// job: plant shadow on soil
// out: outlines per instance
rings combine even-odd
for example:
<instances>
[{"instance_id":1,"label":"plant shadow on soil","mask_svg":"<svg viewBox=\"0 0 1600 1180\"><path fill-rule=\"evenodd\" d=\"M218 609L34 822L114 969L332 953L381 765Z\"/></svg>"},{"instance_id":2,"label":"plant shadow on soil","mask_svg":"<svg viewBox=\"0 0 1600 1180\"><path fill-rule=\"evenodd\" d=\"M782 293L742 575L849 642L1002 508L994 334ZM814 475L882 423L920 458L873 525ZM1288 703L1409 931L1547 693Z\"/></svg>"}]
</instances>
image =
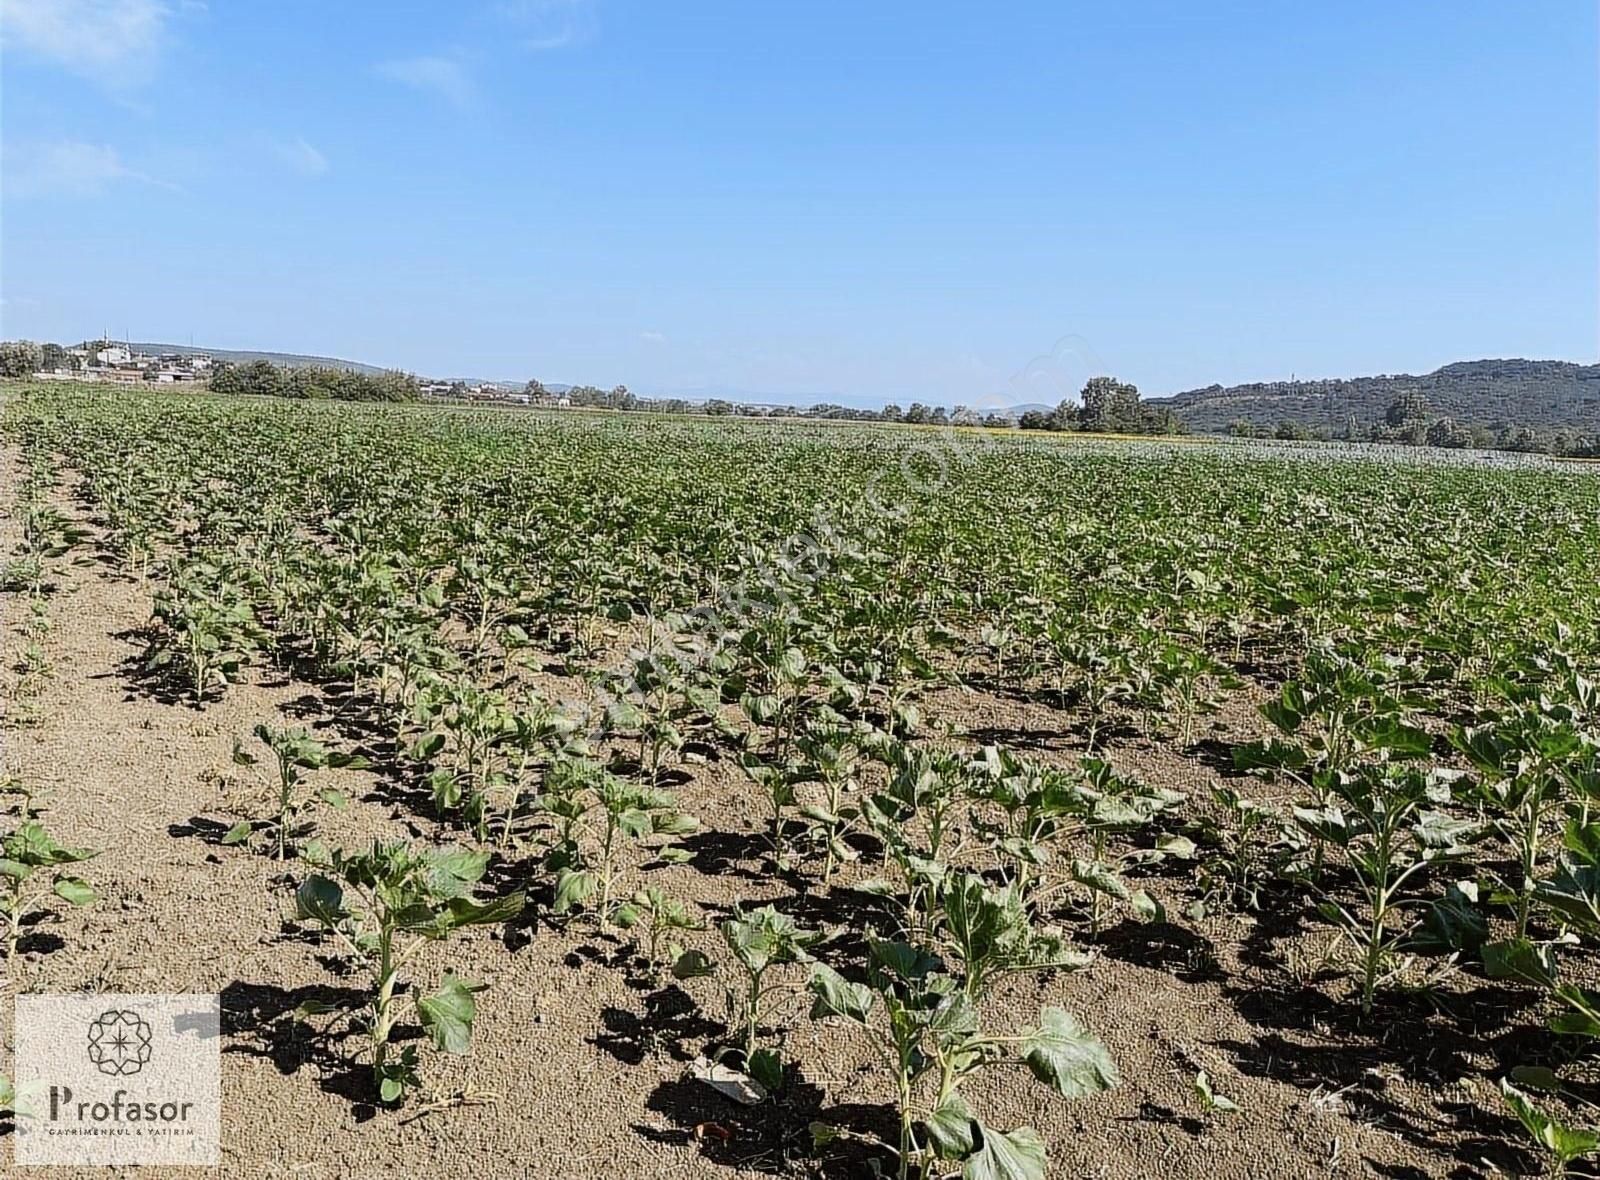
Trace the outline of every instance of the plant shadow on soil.
<instances>
[{"instance_id":1,"label":"plant shadow on soil","mask_svg":"<svg viewBox=\"0 0 1600 1180\"><path fill-rule=\"evenodd\" d=\"M649 1142L678 1145L697 1143L702 1156L714 1164L768 1175L790 1175L795 1163L803 1160L816 1171L808 1173L833 1180L850 1180L874 1174L869 1161L874 1153L858 1142L836 1141L819 1165L809 1125L821 1115L829 1125L891 1141L896 1133L893 1112L884 1104L835 1104L823 1109L823 1092L790 1064L782 1092L761 1105L747 1108L722 1097L705 1084L686 1077L661 1082L647 1099L647 1108L672 1123L671 1131L635 1124L634 1130Z\"/></svg>"},{"instance_id":2,"label":"plant shadow on soil","mask_svg":"<svg viewBox=\"0 0 1600 1180\"><path fill-rule=\"evenodd\" d=\"M445 819L434 804L432 792L422 784L423 776L405 761L403 748L388 734L379 720L377 701L369 696L352 696L347 689L327 686L284 703L280 708L284 715L316 731L333 731L350 752L364 758L376 781L362 798L364 802L378 803L404 810L421 819L441 824Z\"/></svg>"},{"instance_id":3,"label":"plant shadow on soil","mask_svg":"<svg viewBox=\"0 0 1600 1180\"><path fill-rule=\"evenodd\" d=\"M1127 744L1142 739L1143 735L1131 724L1114 718L1105 718L1094 728L1086 721L1061 722L1050 725L990 724L965 727L962 731L967 738L981 745L994 745L1035 752L1050 751L1072 754L1082 757L1104 756L1111 744Z\"/></svg>"},{"instance_id":4,"label":"plant shadow on soil","mask_svg":"<svg viewBox=\"0 0 1600 1180\"><path fill-rule=\"evenodd\" d=\"M120 681L131 698L143 697L166 706L181 706L196 712L203 711L205 701L194 700L191 685L170 668L151 668L144 653L151 641L154 631L149 627L142 626L111 633L111 638L125 643L136 649L121 658L113 670L89 675L89 679L108 679Z\"/></svg>"},{"instance_id":5,"label":"plant shadow on soil","mask_svg":"<svg viewBox=\"0 0 1600 1180\"><path fill-rule=\"evenodd\" d=\"M1186 983L1221 982L1225 977L1212 942L1195 931L1171 922L1150 923L1129 919L1101 930L1096 941L1084 944L1108 958L1145 968L1163 971Z\"/></svg>"},{"instance_id":6,"label":"plant shadow on soil","mask_svg":"<svg viewBox=\"0 0 1600 1180\"><path fill-rule=\"evenodd\" d=\"M167 834L175 838L196 838L209 845L220 847L224 837L230 829L230 825L201 816L191 816L187 821L167 825Z\"/></svg>"},{"instance_id":7,"label":"plant shadow on soil","mask_svg":"<svg viewBox=\"0 0 1600 1180\"><path fill-rule=\"evenodd\" d=\"M600 1011L603 1030L589 1040L623 1064L638 1066L656 1051L663 1051L676 1061L688 1063L696 1054L685 1045L691 1041L707 1041L726 1032L725 1025L702 1015L697 1004L682 988L672 984L644 996L644 1011L642 1015L621 1008L608 1006Z\"/></svg>"},{"instance_id":8,"label":"plant shadow on soil","mask_svg":"<svg viewBox=\"0 0 1600 1180\"><path fill-rule=\"evenodd\" d=\"M679 839L676 844L690 855L688 865L704 875L719 877L732 876L747 880L766 881L774 876L770 863L772 844L770 835L765 831L739 832L710 828L704 828Z\"/></svg>"},{"instance_id":9,"label":"plant shadow on soil","mask_svg":"<svg viewBox=\"0 0 1600 1180\"><path fill-rule=\"evenodd\" d=\"M1548 1038L1537 1028L1506 1028L1504 1013L1526 1005L1527 994L1493 985L1455 992L1380 992L1373 1013L1363 1019L1354 997L1329 995L1325 975L1299 984L1288 980L1259 987L1224 986L1224 995L1256 1033L1253 1039L1215 1042L1243 1074L1287 1084L1307 1093L1310 1107L1333 1102L1357 1110L1359 1121L1377 1126L1457 1166L1448 1174L1457 1180L1534 1171L1532 1159L1516 1145L1520 1135L1514 1120L1498 1105L1440 1101L1421 1113L1394 1089L1415 1086L1437 1093L1473 1079L1489 1083L1476 1059L1533 1062L1547 1057Z\"/></svg>"},{"instance_id":10,"label":"plant shadow on soil","mask_svg":"<svg viewBox=\"0 0 1600 1180\"><path fill-rule=\"evenodd\" d=\"M353 1064L347 1054L337 1051L334 1045L354 1035L347 1030L335 1033L318 1029L296 1011L306 1003L329 1006L328 1019L335 1021L365 1005L369 997L362 989L323 984L309 985L291 989L233 981L221 993L222 1031L231 1038L224 1051L267 1059L281 1074L292 1075L308 1065L317 1071L319 1089L350 1101L356 1121L365 1121L377 1115L371 1068ZM396 1044L419 1037L421 1029L401 1024L392 1040Z\"/></svg>"},{"instance_id":11,"label":"plant shadow on soil","mask_svg":"<svg viewBox=\"0 0 1600 1180\"><path fill-rule=\"evenodd\" d=\"M784 1090L756 1108L742 1106L686 1075L660 1083L647 1100L647 1109L665 1117L672 1125L671 1131L635 1123L633 1130L648 1142L678 1145L697 1144L702 1155L712 1163L768 1174L789 1174L794 1161L804 1159L816 1168L816 1150L811 1139L810 1124L821 1116L828 1124L890 1140L895 1133L894 1113L887 1105L847 1104L823 1107L825 1096L821 1088L806 1080L796 1064L786 1065ZM610 1005L601 1011L602 1030L589 1041L625 1065L638 1066L659 1053L684 1066L729 1034L723 1022L705 1017L693 998L674 982L644 995L642 1014ZM871 1153L858 1142L836 1142L820 1170L808 1174L843 1179L873 1174L868 1161Z\"/></svg>"},{"instance_id":12,"label":"plant shadow on soil","mask_svg":"<svg viewBox=\"0 0 1600 1180\"><path fill-rule=\"evenodd\" d=\"M33 955L42 956L55 953L63 949L67 943L57 934L37 928L46 922L53 919L53 915L46 913L33 913L23 917L18 926L27 932L21 935L17 942L16 949L18 955Z\"/></svg>"}]
</instances>

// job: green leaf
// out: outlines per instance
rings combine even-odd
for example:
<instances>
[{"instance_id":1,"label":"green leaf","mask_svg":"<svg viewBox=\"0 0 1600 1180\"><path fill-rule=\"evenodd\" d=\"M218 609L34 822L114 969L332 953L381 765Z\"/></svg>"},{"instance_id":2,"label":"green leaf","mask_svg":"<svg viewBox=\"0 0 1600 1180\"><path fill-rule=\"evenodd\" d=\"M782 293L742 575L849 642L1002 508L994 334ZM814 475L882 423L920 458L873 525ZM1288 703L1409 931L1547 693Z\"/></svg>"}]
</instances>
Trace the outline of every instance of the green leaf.
<instances>
[{"instance_id":1,"label":"green leaf","mask_svg":"<svg viewBox=\"0 0 1600 1180\"><path fill-rule=\"evenodd\" d=\"M429 1034L435 1047L452 1054L463 1055L467 1053L471 1030L477 1012L473 992L483 990L482 985L471 984L447 972L437 990L416 1000L421 1025Z\"/></svg>"},{"instance_id":2,"label":"green leaf","mask_svg":"<svg viewBox=\"0 0 1600 1180\"><path fill-rule=\"evenodd\" d=\"M1167 916L1164 906L1147 892L1141 889L1133 893L1130 899L1131 907L1136 915L1142 920L1148 922L1165 922Z\"/></svg>"},{"instance_id":3,"label":"green leaf","mask_svg":"<svg viewBox=\"0 0 1600 1180\"><path fill-rule=\"evenodd\" d=\"M1075 881L1095 891L1109 895L1119 900L1129 901L1133 898L1130 889L1114 871L1104 864L1076 858L1071 864L1071 872Z\"/></svg>"},{"instance_id":4,"label":"green leaf","mask_svg":"<svg viewBox=\"0 0 1600 1180\"><path fill-rule=\"evenodd\" d=\"M1055 1088L1065 1098L1079 1098L1110 1089L1119 1083L1118 1071L1105 1045L1063 1009L1051 1007L1042 1011L1040 1027L1024 1042L1023 1058L1036 1077Z\"/></svg>"},{"instance_id":5,"label":"green leaf","mask_svg":"<svg viewBox=\"0 0 1600 1180\"><path fill-rule=\"evenodd\" d=\"M675 979L683 980L708 976L714 973L714 965L705 953L697 949L690 949L681 953L673 963L671 973Z\"/></svg>"},{"instance_id":6,"label":"green leaf","mask_svg":"<svg viewBox=\"0 0 1600 1180\"><path fill-rule=\"evenodd\" d=\"M525 906L525 893L515 892L480 903L468 898L452 898L445 905L451 927L497 924L511 920L521 914Z\"/></svg>"},{"instance_id":7,"label":"green leaf","mask_svg":"<svg viewBox=\"0 0 1600 1180\"><path fill-rule=\"evenodd\" d=\"M620 831L632 838L638 839L651 834L653 827L653 819L649 812L635 808L631 808L621 813L617 818L617 825Z\"/></svg>"},{"instance_id":8,"label":"green leaf","mask_svg":"<svg viewBox=\"0 0 1600 1180\"><path fill-rule=\"evenodd\" d=\"M1156 848L1165 854L1185 859L1193 858L1197 850L1194 841L1185 836L1174 834L1168 834L1157 837Z\"/></svg>"},{"instance_id":9,"label":"green leaf","mask_svg":"<svg viewBox=\"0 0 1600 1180\"><path fill-rule=\"evenodd\" d=\"M813 1149L819 1149L846 1137L847 1133L832 1125L819 1121L813 1121L807 1126L811 1137Z\"/></svg>"},{"instance_id":10,"label":"green leaf","mask_svg":"<svg viewBox=\"0 0 1600 1180\"><path fill-rule=\"evenodd\" d=\"M881 970L889 971L900 980L909 983L920 980L942 968L942 964L938 958L922 948L898 941L873 941L869 947L869 955L872 965Z\"/></svg>"},{"instance_id":11,"label":"green leaf","mask_svg":"<svg viewBox=\"0 0 1600 1180\"><path fill-rule=\"evenodd\" d=\"M317 875L306 879L296 891L296 907L298 917L304 920L314 920L330 927L346 916L343 904L342 890L339 885L325 877Z\"/></svg>"},{"instance_id":12,"label":"green leaf","mask_svg":"<svg viewBox=\"0 0 1600 1180\"><path fill-rule=\"evenodd\" d=\"M1555 873L1550 879L1539 881L1535 889L1535 898L1555 910L1572 923L1589 932L1600 931L1600 867L1578 863L1563 856Z\"/></svg>"},{"instance_id":13,"label":"green leaf","mask_svg":"<svg viewBox=\"0 0 1600 1180\"><path fill-rule=\"evenodd\" d=\"M1233 747L1233 761L1235 768L1241 771L1264 770L1303 770L1309 763L1309 759L1299 746L1276 739L1263 742L1246 743Z\"/></svg>"},{"instance_id":14,"label":"green leaf","mask_svg":"<svg viewBox=\"0 0 1600 1180\"><path fill-rule=\"evenodd\" d=\"M980 1025L980 1017L976 1006L964 991L958 990L941 999L928 1021L929 1030L940 1046L946 1049L960 1049L965 1046L977 1035Z\"/></svg>"},{"instance_id":15,"label":"green leaf","mask_svg":"<svg viewBox=\"0 0 1600 1180\"><path fill-rule=\"evenodd\" d=\"M980 1122L974 1122L981 1142L976 1152L969 1158L962 1173L963 1180L1044 1180L1046 1152L1044 1143L1031 1127L1021 1127L1007 1134L995 1131Z\"/></svg>"},{"instance_id":16,"label":"green leaf","mask_svg":"<svg viewBox=\"0 0 1600 1180\"><path fill-rule=\"evenodd\" d=\"M441 733L434 732L426 735L415 743L411 752L411 758L416 761L427 761L441 750L445 742L445 736Z\"/></svg>"},{"instance_id":17,"label":"green leaf","mask_svg":"<svg viewBox=\"0 0 1600 1180\"><path fill-rule=\"evenodd\" d=\"M1576 1159L1593 1154L1600 1146L1600 1133L1591 1128L1571 1127L1547 1115L1534 1106L1530 1099L1507 1079L1502 1079L1500 1085L1502 1096L1534 1141L1552 1155L1563 1166Z\"/></svg>"},{"instance_id":18,"label":"green leaf","mask_svg":"<svg viewBox=\"0 0 1600 1180\"><path fill-rule=\"evenodd\" d=\"M845 979L832 968L824 964L815 964L808 985L814 997L810 1014L812 1019L841 1017L866 1025L874 1001L874 994L871 988Z\"/></svg>"},{"instance_id":19,"label":"green leaf","mask_svg":"<svg viewBox=\"0 0 1600 1180\"><path fill-rule=\"evenodd\" d=\"M63 876L54 882L53 892L74 906L83 906L93 903L96 899L96 895L92 887L80 878Z\"/></svg>"},{"instance_id":20,"label":"green leaf","mask_svg":"<svg viewBox=\"0 0 1600 1180\"><path fill-rule=\"evenodd\" d=\"M784 1066L780 1056L774 1049L763 1047L754 1051L749 1057L747 1063L747 1073L770 1093L777 1093L783 1088L784 1076Z\"/></svg>"},{"instance_id":21,"label":"green leaf","mask_svg":"<svg viewBox=\"0 0 1600 1180\"><path fill-rule=\"evenodd\" d=\"M970 1109L959 1094L952 1093L928 1118L925 1125L929 1141L939 1158L950 1160L962 1160L973 1154L977 1132L974 1127L975 1119Z\"/></svg>"},{"instance_id":22,"label":"green leaf","mask_svg":"<svg viewBox=\"0 0 1600 1180\"><path fill-rule=\"evenodd\" d=\"M28 821L20 826L3 840L4 858L31 867L72 863L90 859L96 855L93 851L72 849L58 844L38 821Z\"/></svg>"},{"instance_id":23,"label":"green leaf","mask_svg":"<svg viewBox=\"0 0 1600 1180\"><path fill-rule=\"evenodd\" d=\"M1429 810L1420 813L1419 820L1414 829L1423 846L1433 849L1464 849L1465 845L1475 842L1489 829L1476 821L1452 816L1441 812Z\"/></svg>"},{"instance_id":24,"label":"green leaf","mask_svg":"<svg viewBox=\"0 0 1600 1180\"><path fill-rule=\"evenodd\" d=\"M1600 994L1570 983L1563 983L1555 988L1555 995L1572 1009L1549 1020L1550 1029L1558 1034L1600 1038L1600 1020L1593 1014L1600 1009Z\"/></svg>"},{"instance_id":25,"label":"green leaf","mask_svg":"<svg viewBox=\"0 0 1600 1180\"><path fill-rule=\"evenodd\" d=\"M220 844L228 846L240 844L248 840L253 831L253 825L251 821L245 820L234 824L221 839Z\"/></svg>"},{"instance_id":26,"label":"green leaf","mask_svg":"<svg viewBox=\"0 0 1600 1180\"><path fill-rule=\"evenodd\" d=\"M1285 735L1292 735L1297 732L1303 721L1302 715L1296 706L1300 703L1295 697L1296 690L1293 686L1285 684L1278 700L1269 701L1260 706L1259 710L1263 717L1270 722Z\"/></svg>"},{"instance_id":27,"label":"green leaf","mask_svg":"<svg viewBox=\"0 0 1600 1180\"><path fill-rule=\"evenodd\" d=\"M553 908L556 913L566 913L582 903L595 892L598 883L592 872L564 869L557 876Z\"/></svg>"},{"instance_id":28,"label":"green leaf","mask_svg":"<svg viewBox=\"0 0 1600 1180\"><path fill-rule=\"evenodd\" d=\"M792 919L769 905L737 916L720 924L718 928L729 948L746 968L753 973L763 972L770 964L810 961L805 949L819 940L821 934L800 929Z\"/></svg>"},{"instance_id":29,"label":"green leaf","mask_svg":"<svg viewBox=\"0 0 1600 1180\"><path fill-rule=\"evenodd\" d=\"M1547 1067L1522 1065L1514 1068L1510 1071L1510 1078L1520 1084L1531 1088L1553 1092L1559 1092L1562 1088L1561 1082L1557 1074Z\"/></svg>"},{"instance_id":30,"label":"green leaf","mask_svg":"<svg viewBox=\"0 0 1600 1180\"><path fill-rule=\"evenodd\" d=\"M1556 985L1557 971L1555 962L1548 948L1537 945L1525 938L1506 940L1485 944L1481 950L1486 974L1494 979L1514 979L1542 988L1552 988Z\"/></svg>"},{"instance_id":31,"label":"green leaf","mask_svg":"<svg viewBox=\"0 0 1600 1180\"><path fill-rule=\"evenodd\" d=\"M1404 723L1393 717L1386 716L1372 719L1356 727L1359 736L1367 745L1385 750L1399 758L1425 757L1432 749L1432 739L1427 733L1419 728Z\"/></svg>"},{"instance_id":32,"label":"green leaf","mask_svg":"<svg viewBox=\"0 0 1600 1180\"><path fill-rule=\"evenodd\" d=\"M1193 1085L1197 1095L1206 1109L1221 1112L1234 1112L1238 1110L1237 1104L1225 1096L1216 1093L1212 1087L1207 1073L1203 1069L1196 1074Z\"/></svg>"},{"instance_id":33,"label":"green leaf","mask_svg":"<svg viewBox=\"0 0 1600 1180\"><path fill-rule=\"evenodd\" d=\"M428 855L427 883L431 892L442 898L463 896L467 888L481 879L487 867L489 856L487 852L455 848L430 851Z\"/></svg>"},{"instance_id":34,"label":"green leaf","mask_svg":"<svg viewBox=\"0 0 1600 1180\"><path fill-rule=\"evenodd\" d=\"M1600 866L1600 822L1584 822L1581 813L1570 818L1564 828L1563 841L1564 847L1583 863L1590 866ZM1600 779L1595 785L1600 786Z\"/></svg>"},{"instance_id":35,"label":"green leaf","mask_svg":"<svg viewBox=\"0 0 1600 1180\"><path fill-rule=\"evenodd\" d=\"M1431 903L1418 930L1410 942L1411 947L1419 951L1446 954L1463 951L1471 953L1479 951L1487 941L1489 932L1487 917L1478 909L1479 890L1472 880L1448 883L1442 896Z\"/></svg>"}]
</instances>

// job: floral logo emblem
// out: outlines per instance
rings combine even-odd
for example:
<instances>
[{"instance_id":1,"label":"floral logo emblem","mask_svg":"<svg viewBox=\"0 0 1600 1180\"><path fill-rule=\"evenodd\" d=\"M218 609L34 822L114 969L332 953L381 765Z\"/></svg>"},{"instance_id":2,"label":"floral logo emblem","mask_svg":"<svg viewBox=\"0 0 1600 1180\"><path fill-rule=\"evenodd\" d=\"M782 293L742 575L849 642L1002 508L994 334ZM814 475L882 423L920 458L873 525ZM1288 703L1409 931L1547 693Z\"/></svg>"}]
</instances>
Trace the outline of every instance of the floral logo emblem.
<instances>
[{"instance_id":1,"label":"floral logo emblem","mask_svg":"<svg viewBox=\"0 0 1600 1180\"><path fill-rule=\"evenodd\" d=\"M87 1057L102 1073L113 1076L130 1076L138 1073L151 1058L151 1026L132 1010L108 1010L92 1021L88 1028Z\"/></svg>"}]
</instances>

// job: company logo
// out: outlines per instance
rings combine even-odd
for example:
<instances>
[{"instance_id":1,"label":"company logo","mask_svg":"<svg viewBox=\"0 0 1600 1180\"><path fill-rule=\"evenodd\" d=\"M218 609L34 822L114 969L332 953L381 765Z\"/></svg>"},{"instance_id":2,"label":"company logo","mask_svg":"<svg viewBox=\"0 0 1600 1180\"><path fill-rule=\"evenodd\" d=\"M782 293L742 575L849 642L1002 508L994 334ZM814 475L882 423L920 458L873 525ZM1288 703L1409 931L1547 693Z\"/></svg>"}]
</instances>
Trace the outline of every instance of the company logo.
<instances>
[{"instance_id":1,"label":"company logo","mask_svg":"<svg viewBox=\"0 0 1600 1180\"><path fill-rule=\"evenodd\" d=\"M217 1166L221 1161L220 997L214 994L29 994L15 997L15 1043L14 1162L20 1166L169 1165Z\"/></svg>"},{"instance_id":2,"label":"company logo","mask_svg":"<svg viewBox=\"0 0 1600 1180\"><path fill-rule=\"evenodd\" d=\"M113 1009L102 1013L88 1025L87 1057L102 1073L112 1076L131 1076L137 1074L151 1059L152 1027L134 1011Z\"/></svg>"}]
</instances>

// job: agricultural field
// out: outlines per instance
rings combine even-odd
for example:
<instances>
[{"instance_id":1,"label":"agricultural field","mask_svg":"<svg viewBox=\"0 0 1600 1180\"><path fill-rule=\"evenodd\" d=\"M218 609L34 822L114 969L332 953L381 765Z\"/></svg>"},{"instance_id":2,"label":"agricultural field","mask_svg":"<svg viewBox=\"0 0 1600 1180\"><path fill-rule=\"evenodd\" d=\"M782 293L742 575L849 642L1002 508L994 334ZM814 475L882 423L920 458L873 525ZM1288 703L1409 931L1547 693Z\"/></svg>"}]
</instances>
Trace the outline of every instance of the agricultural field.
<instances>
[{"instance_id":1,"label":"agricultural field","mask_svg":"<svg viewBox=\"0 0 1600 1180\"><path fill-rule=\"evenodd\" d=\"M4 748L0 870L6 1035L16 994L37 991L204 991L222 994L225 1174L242 1176L1111 1178L1418 1177L1595 1174L1600 1074L1600 471L1548 462L880 427L285 402L54 385L4 388Z\"/></svg>"}]
</instances>

